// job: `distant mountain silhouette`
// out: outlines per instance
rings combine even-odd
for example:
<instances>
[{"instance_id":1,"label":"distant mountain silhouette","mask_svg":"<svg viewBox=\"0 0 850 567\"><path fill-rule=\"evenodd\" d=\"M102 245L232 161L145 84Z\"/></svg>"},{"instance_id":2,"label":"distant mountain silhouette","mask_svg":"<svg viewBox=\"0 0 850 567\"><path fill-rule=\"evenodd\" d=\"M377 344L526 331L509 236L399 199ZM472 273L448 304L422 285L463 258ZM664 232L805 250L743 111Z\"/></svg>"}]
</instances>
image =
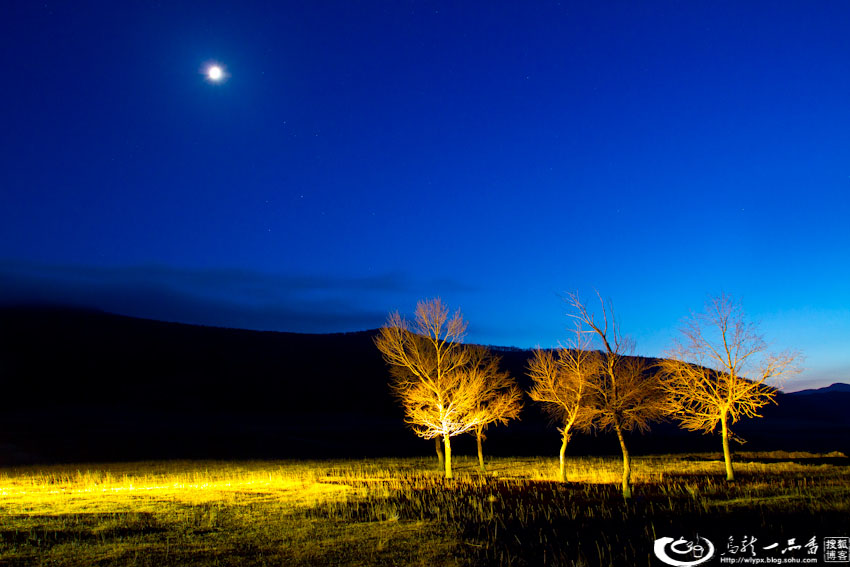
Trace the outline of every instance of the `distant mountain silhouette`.
<instances>
[{"instance_id":1,"label":"distant mountain silhouette","mask_svg":"<svg viewBox=\"0 0 850 567\"><path fill-rule=\"evenodd\" d=\"M31 306L0 308L0 464L54 461L128 460L162 458L270 458L392 456L431 454L433 444L416 438L405 426L402 411L388 389L389 374L373 342L376 331L317 335L228 329L145 320L82 309ZM779 394L779 405L765 408L764 420L746 420L734 430L749 442L745 448L848 452L850 392L832 391L825 394ZM527 399L521 421L489 430L485 450L491 454L557 454L558 434L535 405ZM671 423L655 425L651 434L630 438L635 453L682 451L719 451L719 438L684 432ZM570 443L570 453L619 453L616 440L607 436L579 435ZM527 391L530 382L524 373L532 351L496 347L504 365ZM458 453L474 453L474 440L461 438L456 445Z\"/></svg>"},{"instance_id":2,"label":"distant mountain silhouette","mask_svg":"<svg viewBox=\"0 0 850 567\"><path fill-rule=\"evenodd\" d=\"M835 393L850 393L850 384L842 383L834 383L829 386L816 389L808 389L792 392L791 395L815 395Z\"/></svg>"}]
</instances>

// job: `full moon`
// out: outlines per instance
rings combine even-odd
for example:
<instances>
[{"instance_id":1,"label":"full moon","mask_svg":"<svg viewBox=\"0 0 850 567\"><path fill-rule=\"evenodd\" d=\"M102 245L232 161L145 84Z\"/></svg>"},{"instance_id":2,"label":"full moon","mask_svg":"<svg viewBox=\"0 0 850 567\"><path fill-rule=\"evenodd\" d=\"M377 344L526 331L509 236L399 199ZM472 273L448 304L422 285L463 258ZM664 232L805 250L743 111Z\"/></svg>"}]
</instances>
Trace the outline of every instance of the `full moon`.
<instances>
[{"instance_id":1,"label":"full moon","mask_svg":"<svg viewBox=\"0 0 850 567\"><path fill-rule=\"evenodd\" d=\"M216 65L211 65L207 71L207 75L210 80L215 81L220 81L223 77L223 71L221 67Z\"/></svg>"}]
</instances>

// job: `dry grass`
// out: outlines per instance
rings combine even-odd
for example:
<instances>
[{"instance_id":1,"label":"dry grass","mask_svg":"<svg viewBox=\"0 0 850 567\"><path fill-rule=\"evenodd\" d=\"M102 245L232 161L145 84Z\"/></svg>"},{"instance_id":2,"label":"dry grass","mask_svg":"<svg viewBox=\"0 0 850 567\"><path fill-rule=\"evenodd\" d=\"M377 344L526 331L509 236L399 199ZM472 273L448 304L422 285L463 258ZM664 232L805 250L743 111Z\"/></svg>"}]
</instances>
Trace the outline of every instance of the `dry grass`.
<instances>
[{"instance_id":1,"label":"dry grass","mask_svg":"<svg viewBox=\"0 0 850 567\"><path fill-rule=\"evenodd\" d=\"M567 472L570 483L559 483L557 458L492 459L487 475L479 473L474 458L457 458L456 480L444 481L432 459L385 459L366 461L195 462L187 461L0 469L0 565L449 565L501 564L540 565L648 564L653 538L672 530L699 530L701 534L741 529L768 535L807 530L796 537L809 537L850 517L850 473L844 459L835 456L828 465L813 456L795 456L793 460L753 458L736 466L740 480L731 485L725 483L720 455L638 457L634 462L635 498L624 503L617 487L621 463L617 458L571 458Z\"/></svg>"}]
</instances>

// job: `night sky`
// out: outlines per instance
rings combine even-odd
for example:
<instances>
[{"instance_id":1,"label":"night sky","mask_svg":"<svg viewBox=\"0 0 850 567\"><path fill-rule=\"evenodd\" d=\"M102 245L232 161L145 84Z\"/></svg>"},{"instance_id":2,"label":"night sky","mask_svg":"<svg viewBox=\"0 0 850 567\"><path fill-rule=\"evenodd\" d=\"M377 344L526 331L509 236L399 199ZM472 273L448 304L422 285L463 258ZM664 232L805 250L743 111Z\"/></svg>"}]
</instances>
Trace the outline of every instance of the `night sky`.
<instances>
[{"instance_id":1,"label":"night sky","mask_svg":"<svg viewBox=\"0 0 850 567\"><path fill-rule=\"evenodd\" d=\"M589 298L595 288L612 299L625 332L635 338L639 355L660 356L684 316L721 290L738 297L774 347L803 350L806 370L786 390L850 380L850 2L836 2L281 2L25 2L3 2L0 43L0 299L84 305L130 315L223 326L310 332L350 331L378 327L391 309L410 312L418 299L440 296L468 317L469 341L526 347L553 345L567 336L562 292L576 290ZM224 66L227 80L212 83L203 72L213 62Z\"/></svg>"}]
</instances>

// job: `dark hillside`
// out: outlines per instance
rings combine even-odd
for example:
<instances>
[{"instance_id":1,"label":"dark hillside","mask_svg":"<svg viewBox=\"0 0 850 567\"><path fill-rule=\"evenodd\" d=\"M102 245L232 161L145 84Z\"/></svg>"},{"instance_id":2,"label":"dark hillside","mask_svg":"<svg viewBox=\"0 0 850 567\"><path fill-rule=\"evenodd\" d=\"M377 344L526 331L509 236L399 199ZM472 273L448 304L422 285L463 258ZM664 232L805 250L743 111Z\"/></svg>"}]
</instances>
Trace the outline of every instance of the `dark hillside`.
<instances>
[{"instance_id":1,"label":"dark hillside","mask_svg":"<svg viewBox=\"0 0 850 567\"><path fill-rule=\"evenodd\" d=\"M158 322L81 310L16 308L0 311L0 356L4 396L0 440L6 435L5 452L17 452L19 457L74 459L84 456L125 458L172 456L285 456L291 452L323 454L325 436L333 447L347 444L346 434L384 422L396 427L376 427L390 435L404 435L400 412L387 389L387 373L372 340L373 332L315 335L247 331ZM338 436L320 433L330 427L339 431Z\"/></svg>"},{"instance_id":2,"label":"dark hillside","mask_svg":"<svg viewBox=\"0 0 850 567\"><path fill-rule=\"evenodd\" d=\"M46 461L112 460L163 458L227 458L350 457L428 453L434 445L418 439L404 427L403 415L387 386L389 375L373 342L374 331L321 335L247 331L151 321L84 310L45 308L0 308L0 463ZM764 420L749 420L735 430L749 442L745 449L849 450L848 394L780 395L780 406L767 408ZM528 399L520 422L489 430L486 450L496 454L557 454L558 434ZM631 441L635 453L719 450L719 438L683 432L671 424L658 424L650 435L634 435ZM616 454L619 446L613 437L575 436L568 450L574 454ZM504 365L527 391L530 382L524 374L530 351L496 347ZM458 453L474 453L474 440L464 438L457 441Z\"/></svg>"},{"instance_id":3,"label":"dark hillside","mask_svg":"<svg viewBox=\"0 0 850 567\"><path fill-rule=\"evenodd\" d=\"M833 393L811 394L790 393L777 395L777 404L764 408L762 414L765 419L744 421L734 430L759 449L774 450L790 450L820 452L827 452L838 450L850 455L850 392L835 392ZM749 444L742 449L750 450Z\"/></svg>"},{"instance_id":4,"label":"dark hillside","mask_svg":"<svg viewBox=\"0 0 850 567\"><path fill-rule=\"evenodd\" d=\"M144 407L151 410L254 411L292 412L308 407L336 412L356 406L373 415L385 415L388 409L385 371L380 356L372 344L372 332L318 335L248 331L159 322L85 311L27 310L5 310L0 334L4 373L15 377L7 382L8 393L24 407L66 407L70 405L106 405L112 407ZM328 381L334 383L330 393ZM31 397L37 388L38 397Z\"/></svg>"}]
</instances>

